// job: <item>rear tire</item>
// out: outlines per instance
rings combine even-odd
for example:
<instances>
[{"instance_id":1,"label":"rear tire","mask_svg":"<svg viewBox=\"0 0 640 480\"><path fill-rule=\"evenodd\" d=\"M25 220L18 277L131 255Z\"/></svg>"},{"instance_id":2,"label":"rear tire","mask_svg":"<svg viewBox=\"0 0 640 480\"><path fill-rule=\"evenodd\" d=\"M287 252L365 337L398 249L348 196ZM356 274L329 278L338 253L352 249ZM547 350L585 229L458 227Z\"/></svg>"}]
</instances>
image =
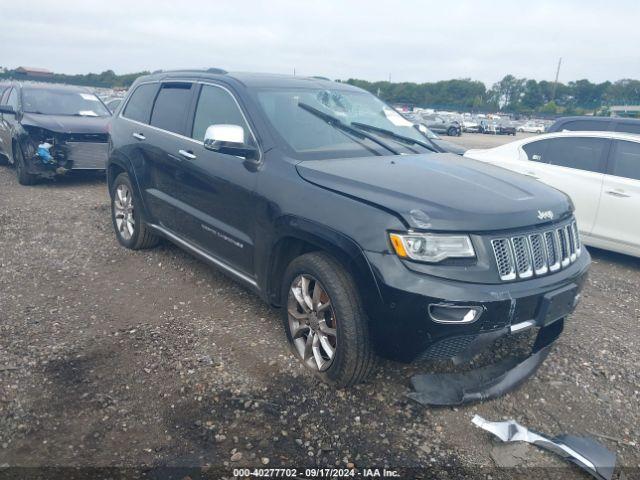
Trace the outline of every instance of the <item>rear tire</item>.
<instances>
[{"instance_id":1,"label":"rear tire","mask_svg":"<svg viewBox=\"0 0 640 480\"><path fill-rule=\"evenodd\" d=\"M282 318L287 337L294 353L304 364L324 381L338 388L347 387L364 381L374 371L377 361L373 348L369 330L369 320L364 311L358 291L351 275L333 257L321 252L311 252L296 258L289 264L284 275L281 294ZM306 357L307 348L314 350ZM323 335L332 330L334 335ZM320 293L316 295L316 289L319 285ZM304 299L305 288L308 304ZM313 337L319 338L317 345ZM301 278L307 278L306 285ZM333 349L333 356L327 354ZM330 341L328 349L324 346ZM313 308L308 308L309 302Z\"/></svg>"},{"instance_id":2,"label":"rear tire","mask_svg":"<svg viewBox=\"0 0 640 480\"><path fill-rule=\"evenodd\" d=\"M13 146L13 156L16 173L18 181L21 185L28 186L35 184L38 178L37 175L32 174L28 172L26 167L24 157L21 148L19 144L15 143Z\"/></svg>"},{"instance_id":3,"label":"rear tire","mask_svg":"<svg viewBox=\"0 0 640 480\"><path fill-rule=\"evenodd\" d=\"M141 214L141 210L138 206L139 199L136 196L129 177L127 173L121 173L114 180L110 194L111 196L111 210L112 222L116 236L120 244L127 248L134 250L151 248L157 245L159 241L159 237L153 233L144 221Z\"/></svg>"}]
</instances>

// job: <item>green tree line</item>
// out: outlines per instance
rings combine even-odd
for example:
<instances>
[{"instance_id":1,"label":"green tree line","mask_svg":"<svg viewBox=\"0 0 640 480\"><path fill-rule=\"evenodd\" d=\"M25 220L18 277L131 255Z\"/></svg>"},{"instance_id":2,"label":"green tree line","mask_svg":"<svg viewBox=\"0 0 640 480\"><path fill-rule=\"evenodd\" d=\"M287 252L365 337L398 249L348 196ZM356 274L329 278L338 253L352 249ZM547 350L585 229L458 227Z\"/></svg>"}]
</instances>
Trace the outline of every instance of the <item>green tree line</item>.
<instances>
[{"instance_id":1,"label":"green tree line","mask_svg":"<svg viewBox=\"0 0 640 480\"><path fill-rule=\"evenodd\" d=\"M392 103L451 110L480 112L497 111L526 114L567 114L606 113L609 105L640 105L640 80L624 79L612 82L593 83L586 79L556 84L550 81L519 78L507 74L501 81L495 83L489 88L482 82L466 78L423 83L379 81L375 82L350 78L344 82L362 88L375 94L386 101ZM36 80L99 87L129 87L138 76L150 73L142 72L118 75L111 69L98 74L94 73L73 75L57 74L47 78L30 78ZM22 78L11 69L1 74L0 78Z\"/></svg>"},{"instance_id":2,"label":"green tree line","mask_svg":"<svg viewBox=\"0 0 640 480\"><path fill-rule=\"evenodd\" d=\"M612 82L593 83L586 79L557 84L545 80L539 81L507 75L488 89L483 82L467 79L461 79L424 83L394 83L383 81L376 82L354 79L350 79L345 82L375 93L387 102L442 109L465 111L499 111L527 114L539 113L546 114L570 114L605 113L609 105L640 105L640 80L624 79Z\"/></svg>"}]
</instances>

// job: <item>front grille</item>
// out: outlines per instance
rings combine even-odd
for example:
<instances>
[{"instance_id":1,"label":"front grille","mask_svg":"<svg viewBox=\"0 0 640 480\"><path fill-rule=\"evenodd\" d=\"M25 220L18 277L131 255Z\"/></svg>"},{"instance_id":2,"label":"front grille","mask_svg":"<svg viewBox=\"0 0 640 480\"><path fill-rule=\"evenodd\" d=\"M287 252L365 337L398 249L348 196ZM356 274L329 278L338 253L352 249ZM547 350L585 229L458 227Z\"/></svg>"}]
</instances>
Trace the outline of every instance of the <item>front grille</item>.
<instances>
[{"instance_id":1,"label":"front grille","mask_svg":"<svg viewBox=\"0 0 640 480\"><path fill-rule=\"evenodd\" d=\"M72 161L72 169L105 169L108 155L108 143L104 142L66 142L66 159Z\"/></svg>"},{"instance_id":2,"label":"front grille","mask_svg":"<svg viewBox=\"0 0 640 480\"><path fill-rule=\"evenodd\" d=\"M501 280L506 281L529 278L535 275L540 276L566 267L575 261L581 253L581 246L576 222L574 221L569 224L546 231L514 236L506 238L500 238L492 239L491 242Z\"/></svg>"}]
</instances>

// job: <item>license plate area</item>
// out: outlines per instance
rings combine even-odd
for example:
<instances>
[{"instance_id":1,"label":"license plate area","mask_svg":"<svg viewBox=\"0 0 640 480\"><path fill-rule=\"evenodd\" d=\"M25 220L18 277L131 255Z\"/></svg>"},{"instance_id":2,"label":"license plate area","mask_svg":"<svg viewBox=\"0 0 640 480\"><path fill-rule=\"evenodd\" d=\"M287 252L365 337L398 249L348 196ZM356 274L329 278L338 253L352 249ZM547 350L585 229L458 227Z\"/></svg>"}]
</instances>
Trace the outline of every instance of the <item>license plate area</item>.
<instances>
[{"instance_id":1,"label":"license plate area","mask_svg":"<svg viewBox=\"0 0 640 480\"><path fill-rule=\"evenodd\" d=\"M540 326L546 326L572 313L575 307L575 299L579 287L575 284L571 284L556 290L546 293L541 300L540 308L537 320Z\"/></svg>"}]
</instances>

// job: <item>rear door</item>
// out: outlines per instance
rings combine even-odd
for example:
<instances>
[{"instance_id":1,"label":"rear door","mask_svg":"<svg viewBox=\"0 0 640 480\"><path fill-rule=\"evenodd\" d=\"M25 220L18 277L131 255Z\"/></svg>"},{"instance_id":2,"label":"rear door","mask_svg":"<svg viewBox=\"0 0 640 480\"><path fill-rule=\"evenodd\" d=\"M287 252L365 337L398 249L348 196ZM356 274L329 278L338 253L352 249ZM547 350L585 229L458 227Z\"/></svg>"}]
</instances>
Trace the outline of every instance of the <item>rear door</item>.
<instances>
[{"instance_id":1,"label":"rear door","mask_svg":"<svg viewBox=\"0 0 640 480\"><path fill-rule=\"evenodd\" d=\"M257 147L257 141L235 96L224 86L212 84L201 84L189 133L194 143L190 146L193 156L181 162L176 179L181 189L179 198L183 206L183 221L187 223L183 228L190 240L218 259L249 276L254 273L253 256L254 252L255 202L253 195L260 166L259 160L247 160L231 155L205 149L203 142L205 133L208 127L215 124L240 125L244 130L245 143Z\"/></svg>"},{"instance_id":2,"label":"rear door","mask_svg":"<svg viewBox=\"0 0 640 480\"><path fill-rule=\"evenodd\" d=\"M184 231L189 225L184 218L185 207L181 201L186 187L179 177L181 164L193 151L194 143L187 135L187 124L194 97L195 83L172 81L161 83L154 101L148 128L144 128L142 141L145 165L143 170L144 174L142 181L148 208L157 223L174 232L188 233Z\"/></svg>"},{"instance_id":3,"label":"rear door","mask_svg":"<svg viewBox=\"0 0 640 480\"><path fill-rule=\"evenodd\" d=\"M531 142L523 146L523 151L527 154L527 158L531 161L522 173L533 177L568 194L573 201L576 209L575 213L580 231L587 234L592 231L599 205L606 161L610 140L605 138L573 136L546 139L539 142Z\"/></svg>"},{"instance_id":4,"label":"rear door","mask_svg":"<svg viewBox=\"0 0 640 480\"><path fill-rule=\"evenodd\" d=\"M624 251L624 246L629 247L640 248L640 143L632 141L620 140L614 140L602 188L603 192L596 221L593 231L593 235L619 244Z\"/></svg>"}]
</instances>

